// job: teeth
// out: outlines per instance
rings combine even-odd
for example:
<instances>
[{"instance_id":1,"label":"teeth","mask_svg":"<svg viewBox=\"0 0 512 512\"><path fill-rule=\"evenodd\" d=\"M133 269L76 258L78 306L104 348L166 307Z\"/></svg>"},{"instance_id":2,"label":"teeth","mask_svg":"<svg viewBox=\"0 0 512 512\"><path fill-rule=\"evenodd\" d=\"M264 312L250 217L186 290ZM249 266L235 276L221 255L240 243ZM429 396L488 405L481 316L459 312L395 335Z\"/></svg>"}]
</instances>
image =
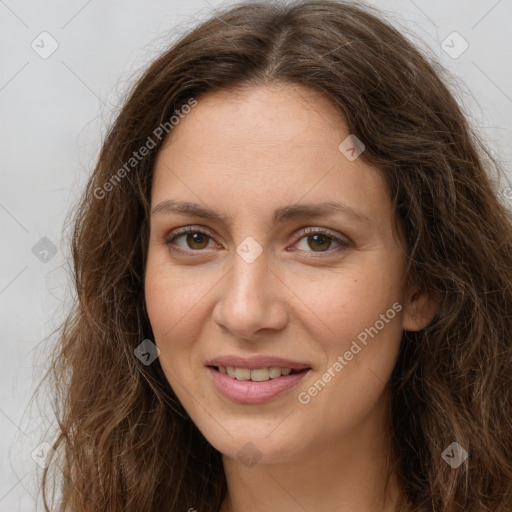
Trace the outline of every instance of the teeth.
<instances>
[{"instance_id":1,"label":"teeth","mask_svg":"<svg viewBox=\"0 0 512 512\"><path fill-rule=\"evenodd\" d=\"M237 368L235 370L235 375L237 380L250 380L251 378L251 369Z\"/></svg>"},{"instance_id":2,"label":"teeth","mask_svg":"<svg viewBox=\"0 0 512 512\"><path fill-rule=\"evenodd\" d=\"M251 380L261 382L259 381L264 381L269 380L269 369L267 368L263 368L261 369L255 369L250 371L250 374Z\"/></svg>"},{"instance_id":3,"label":"teeth","mask_svg":"<svg viewBox=\"0 0 512 512\"><path fill-rule=\"evenodd\" d=\"M268 371L269 375L270 378L274 378L282 376L281 375L281 368L274 367L270 367Z\"/></svg>"},{"instance_id":4,"label":"teeth","mask_svg":"<svg viewBox=\"0 0 512 512\"><path fill-rule=\"evenodd\" d=\"M220 373L226 374L230 377L239 380L250 380L258 382L267 381L267 380L289 375L291 372L291 368L280 368L276 367L252 369L219 366L218 369Z\"/></svg>"}]
</instances>

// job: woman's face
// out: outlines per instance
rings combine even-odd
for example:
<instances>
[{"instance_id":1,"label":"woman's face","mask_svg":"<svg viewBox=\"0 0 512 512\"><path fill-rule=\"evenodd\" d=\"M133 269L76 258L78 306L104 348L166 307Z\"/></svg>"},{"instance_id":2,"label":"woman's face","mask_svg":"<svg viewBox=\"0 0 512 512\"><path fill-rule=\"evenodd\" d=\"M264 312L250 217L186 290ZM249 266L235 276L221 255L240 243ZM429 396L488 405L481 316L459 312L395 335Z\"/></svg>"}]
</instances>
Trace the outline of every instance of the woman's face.
<instances>
[{"instance_id":1,"label":"woman's face","mask_svg":"<svg viewBox=\"0 0 512 512\"><path fill-rule=\"evenodd\" d=\"M345 125L325 98L305 88L283 85L206 94L173 129L157 160L152 190L151 228L145 282L147 310L160 354L159 361L172 388L197 427L212 445L226 455L239 458L244 454L267 462L293 459L333 445L334 440L347 439L365 424L381 425L388 406L386 385L394 367L407 317L402 282L406 257L392 228L391 203L383 175L357 156ZM232 366L227 375L220 366Z\"/></svg>"}]
</instances>

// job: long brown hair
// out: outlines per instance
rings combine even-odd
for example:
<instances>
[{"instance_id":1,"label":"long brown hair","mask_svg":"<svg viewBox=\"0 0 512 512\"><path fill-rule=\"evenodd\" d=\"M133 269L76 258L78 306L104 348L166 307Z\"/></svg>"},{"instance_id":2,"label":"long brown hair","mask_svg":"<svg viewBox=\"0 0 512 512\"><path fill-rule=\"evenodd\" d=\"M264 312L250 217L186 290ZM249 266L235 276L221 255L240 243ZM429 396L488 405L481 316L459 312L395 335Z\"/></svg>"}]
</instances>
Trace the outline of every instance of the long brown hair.
<instances>
[{"instance_id":1,"label":"long brown hair","mask_svg":"<svg viewBox=\"0 0 512 512\"><path fill-rule=\"evenodd\" d=\"M377 9L346 2L315 0L290 3L243 3L224 10L185 35L151 64L133 87L105 139L99 158L73 219L72 257L77 299L60 332L48 373L54 390L59 427L53 446L56 452L41 480L46 511L51 474L59 485L61 512L122 512L196 510L218 512L227 489L220 453L205 440L177 399L164 376L158 359L146 366L133 352L146 339L153 339L144 303L144 272L148 238L148 212L154 162L164 139L156 128L170 130L170 119L204 94L219 89L281 82L301 85L323 92L366 148L361 158L384 171L390 186L396 219L404 225L408 248L407 279L425 293L440 296L439 312L427 328L417 332L404 332L399 357L391 381L394 467L404 490L397 509L418 512L511 512L512 500L512 217L497 194L501 168L468 123L467 117L446 84L450 74L390 25ZM446 462L442 452L456 441L469 455L456 470ZM131 161L143 145L150 149L145 157Z\"/></svg>"}]
</instances>

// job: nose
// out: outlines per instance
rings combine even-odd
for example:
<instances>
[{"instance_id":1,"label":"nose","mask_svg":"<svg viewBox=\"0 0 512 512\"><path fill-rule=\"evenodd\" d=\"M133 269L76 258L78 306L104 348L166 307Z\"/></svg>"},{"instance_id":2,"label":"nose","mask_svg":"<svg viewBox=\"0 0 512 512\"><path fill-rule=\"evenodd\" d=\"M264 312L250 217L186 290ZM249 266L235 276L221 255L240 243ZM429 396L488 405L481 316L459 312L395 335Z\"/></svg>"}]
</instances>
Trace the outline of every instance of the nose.
<instances>
[{"instance_id":1,"label":"nose","mask_svg":"<svg viewBox=\"0 0 512 512\"><path fill-rule=\"evenodd\" d=\"M283 329L287 322L288 312L284 298L287 287L275 272L268 267L264 251L253 261L249 263L235 253L233 260L233 266L223 280L219 290L220 296L213 313L213 321L233 337L248 340L253 340L258 337L263 329L269 329L278 330Z\"/></svg>"}]
</instances>

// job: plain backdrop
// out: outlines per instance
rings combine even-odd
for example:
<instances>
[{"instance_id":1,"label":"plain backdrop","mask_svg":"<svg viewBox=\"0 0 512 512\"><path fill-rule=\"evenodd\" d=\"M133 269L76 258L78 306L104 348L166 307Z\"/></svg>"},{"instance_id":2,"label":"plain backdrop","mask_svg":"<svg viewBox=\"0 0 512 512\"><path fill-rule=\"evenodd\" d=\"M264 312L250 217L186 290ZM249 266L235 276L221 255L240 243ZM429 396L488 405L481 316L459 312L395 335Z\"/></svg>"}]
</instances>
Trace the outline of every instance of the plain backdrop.
<instances>
[{"instance_id":1,"label":"plain backdrop","mask_svg":"<svg viewBox=\"0 0 512 512\"><path fill-rule=\"evenodd\" d=\"M51 407L30 400L46 366L45 352L54 340L49 333L58 326L69 305L71 286L65 224L95 162L107 126L112 121L121 96L144 68L182 33L210 15L216 8L234 3L211 0L155 0L151 2L111 0L26 1L0 0L0 224L1 228L0 279L1 350L0 355L0 512L43 510L38 484L47 451L42 424L52 421ZM493 153L503 164L510 178L512 118L512 0L387 0L370 2L386 11L388 19L408 36L420 38L424 45L453 76L449 87L467 111L476 130L483 135ZM512 202L510 191L503 190L504 201Z\"/></svg>"}]
</instances>

